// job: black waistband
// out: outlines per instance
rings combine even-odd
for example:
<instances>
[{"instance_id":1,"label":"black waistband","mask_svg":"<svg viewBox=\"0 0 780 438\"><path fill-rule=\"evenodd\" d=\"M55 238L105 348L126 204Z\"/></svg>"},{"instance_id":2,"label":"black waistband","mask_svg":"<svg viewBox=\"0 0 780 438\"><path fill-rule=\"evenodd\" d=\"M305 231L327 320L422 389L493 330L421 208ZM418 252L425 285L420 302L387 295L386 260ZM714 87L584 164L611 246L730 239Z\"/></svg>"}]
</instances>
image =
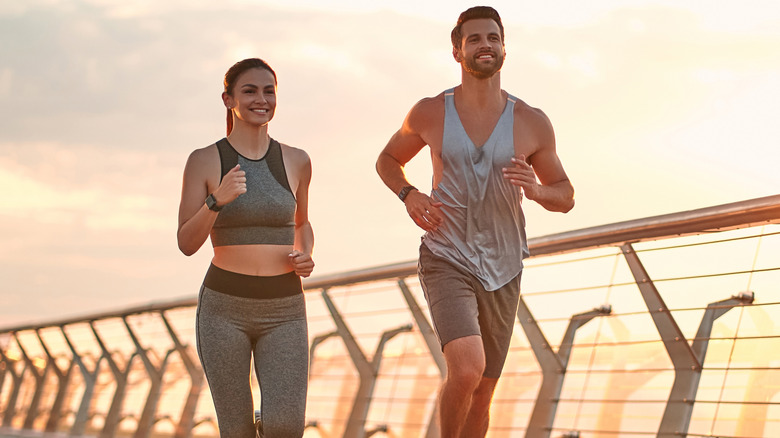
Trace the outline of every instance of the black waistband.
<instances>
[{"instance_id":1,"label":"black waistband","mask_svg":"<svg viewBox=\"0 0 780 438\"><path fill-rule=\"evenodd\" d=\"M295 295L303 292L301 281L300 277L293 271L275 276L254 276L227 271L211 264L204 279L204 285L208 288L215 291L238 297L263 299L274 298L280 298Z\"/></svg>"}]
</instances>

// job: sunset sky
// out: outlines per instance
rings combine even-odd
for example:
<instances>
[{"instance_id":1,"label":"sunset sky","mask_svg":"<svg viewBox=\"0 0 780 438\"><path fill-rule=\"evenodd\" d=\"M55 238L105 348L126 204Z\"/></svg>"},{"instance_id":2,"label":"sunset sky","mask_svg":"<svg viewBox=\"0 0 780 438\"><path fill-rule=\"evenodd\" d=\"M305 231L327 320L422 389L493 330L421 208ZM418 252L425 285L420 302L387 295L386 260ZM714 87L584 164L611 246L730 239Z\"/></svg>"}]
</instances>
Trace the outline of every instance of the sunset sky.
<instances>
[{"instance_id":1,"label":"sunset sky","mask_svg":"<svg viewBox=\"0 0 780 438\"><path fill-rule=\"evenodd\" d=\"M182 173L188 154L225 136L224 111L220 98L224 73L234 62L247 57L262 57L274 67L279 78L278 109L269 131L276 140L307 150L313 162L310 213L315 232L315 276L415 259L421 231L410 221L401 203L383 185L373 169L376 157L414 102L460 83L460 69L451 56L449 33L459 13L476 2L342 1L25 0L0 2L0 185L4 188L0 205L0 326L43 321L196 295L211 255L210 243L189 259L176 249L176 225ZM501 13L506 29L507 59L501 74L503 88L549 115L555 129L559 154L576 190L576 207L567 215L546 212L536 205L525 205L529 237L738 201L780 193L780 3L773 0L722 1L603 0L534 2L514 0L488 2ZM409 179L420 188L431 189L427 150L408 166Z\"/></svg>"}]
</instances>

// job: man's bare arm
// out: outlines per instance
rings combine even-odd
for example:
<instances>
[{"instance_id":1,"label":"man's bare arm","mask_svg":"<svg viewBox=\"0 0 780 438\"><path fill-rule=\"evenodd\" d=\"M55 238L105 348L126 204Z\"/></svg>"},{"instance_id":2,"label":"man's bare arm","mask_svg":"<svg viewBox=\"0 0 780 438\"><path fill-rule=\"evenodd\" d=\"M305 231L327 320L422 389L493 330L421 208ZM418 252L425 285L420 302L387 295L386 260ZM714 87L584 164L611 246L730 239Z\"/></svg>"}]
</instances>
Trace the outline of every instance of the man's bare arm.
<instances>
[{"instance_id":1,"label":"man's bare arm","mask_svg":"<svg viewBox=\"0 0 780 438\"><path fill-rule=\"evenodd\" d=\"M564 178L556 181L544 180L540 177L538 182L536 177L539 172L539 168L536 164L532 165L528 163L522 154L520 157L511 159L514 167L504 168L504 178L508 179L511 183L517 186L522 187L525 197L538 203L546 209L550 211L561 212L565 213L571 210L574 205L574 189L568 178L563 174Z\"/></svg>"},{"instance_id":2,"label":"man's bare arm","mask_svg":"<svg viewBox=\"0 0 780 438\"><path fill-rule=\"evenodd\" d=\"M522 187L525 197L538 203L547 210L566 213L574 207L574 189L568 177L556 152L554 133L548 118L541 111L535 110L532 126L539 145L538 149L529 157L520 154L511 160L514 166L504 168L504 177L516 186Z\"/></svg>"},{"instance_id":3,"label":"man's bare arm","mask_svg":"<svg viewBox=\"0 0 780 438\"><path fill-rule=\"evenodd\" d=\"M404 171L405 166L426 144L419 132L418 126L425 123L426 113L421 107L425 101L420 101L408 114L401 128L394 134L377 159L376 170L385 185L397 195L403 187L411 185ZM435 229L443 221L438 209L441 204L417 190L413 190L406 197L404 201L408 213L417 225L427 231Z\"/></svg>"},{"instance_id":4,"label":"man's bare arm","mask_svg":"<svg viewBox=\"0 0 780 438\"><path fill-rule=\"evenodd\" d=\"M387 187L397 194L404 187L411 184L408 180L404 171L405 166L425 145L421 138L403 126L392 137L380 154L376 163L376 170L380 177Z\"/></svg>"}]
</instances>

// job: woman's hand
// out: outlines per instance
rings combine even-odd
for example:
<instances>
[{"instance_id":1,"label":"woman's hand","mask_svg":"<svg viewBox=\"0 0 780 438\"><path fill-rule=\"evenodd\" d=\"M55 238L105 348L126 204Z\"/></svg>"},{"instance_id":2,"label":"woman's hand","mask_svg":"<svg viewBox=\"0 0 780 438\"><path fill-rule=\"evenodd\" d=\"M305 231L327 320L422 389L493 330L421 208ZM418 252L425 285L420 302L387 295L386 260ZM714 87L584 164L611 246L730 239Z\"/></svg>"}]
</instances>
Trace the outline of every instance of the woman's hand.
<instances>
[{"instance_id":1,"label":"woman's hand","mask_svg":"<svg viewBox=\"0 0 780 438\"><path fill-rule=\"evenodd\" d=\"M245 171L240 170L240 165L237 164L236 166L227 172L223 178L218 188L214 191L213 195L216 201L218 207L223 207L228 204L247 191Z\"/></svg>"},{"instance_id":2,"label":"woman's hand","mask_svg":"<svg viewBox=\"0 0 780 438\"><path fill-rule=\"evenodd\" d=\"M304 278L310 276L311 272L312 272L315 265L310 255L297 250L293 250L289 255L289 259L292 266L297 276L304 277Z\"/></svg>"}]
</instances>

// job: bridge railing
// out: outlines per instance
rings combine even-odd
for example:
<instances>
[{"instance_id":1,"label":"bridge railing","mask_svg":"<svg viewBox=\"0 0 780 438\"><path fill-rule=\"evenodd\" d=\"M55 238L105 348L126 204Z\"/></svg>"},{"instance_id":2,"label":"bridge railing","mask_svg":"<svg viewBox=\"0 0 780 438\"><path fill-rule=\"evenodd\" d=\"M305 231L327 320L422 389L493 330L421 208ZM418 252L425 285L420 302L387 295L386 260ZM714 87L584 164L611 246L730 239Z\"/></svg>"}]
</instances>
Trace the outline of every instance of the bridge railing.
<instances>
[{"instance_id":1,"label":"bridge railing","mask_svg":"<svg viewBox=\"0 0 780 438\"><path fill-rule=\"evenodd\" d=\"M539 237L529 241L532 257L526 260L517 323L505 369L494 398L489 437L602 436L770 437L780 426L780 318L780 195ZM37 324L0 328L0 432L56 432L74 436L217 436L213 408L195 349L194 317L195 297ZM439 436L433 410L437 388L445 368L416 276L416 261L377 267L305 280L311 346L307 436L335 437L400 436Z\"/></svg>"}]
</instances>

